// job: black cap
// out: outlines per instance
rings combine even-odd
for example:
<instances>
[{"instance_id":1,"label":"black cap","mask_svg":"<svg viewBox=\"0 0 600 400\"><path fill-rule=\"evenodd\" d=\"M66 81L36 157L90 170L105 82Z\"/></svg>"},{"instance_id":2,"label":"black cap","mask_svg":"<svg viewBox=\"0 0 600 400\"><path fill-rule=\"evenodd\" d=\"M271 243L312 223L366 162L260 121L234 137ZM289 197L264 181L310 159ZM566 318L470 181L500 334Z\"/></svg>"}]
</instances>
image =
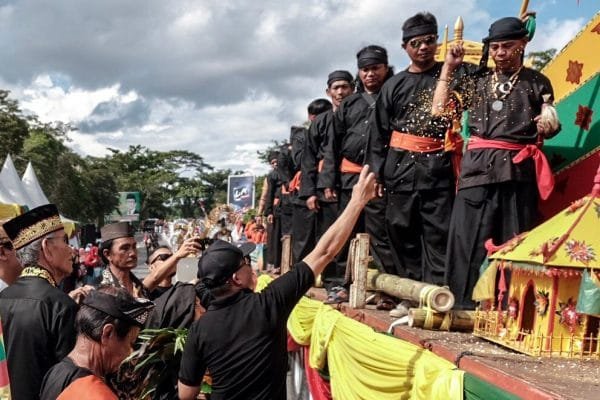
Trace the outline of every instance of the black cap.
<instances>
[{"instance_id":1,"label":"black cap","mask_svg":"<svg viewBox=\"0 0 600 400\"><path fill-rule=\"evenodd\" d=\"M488 43L492 41L510 40L517 39L521 39L527 36L528 32L523 21L515 17L506 17L498 20L491 24L488 33L489 33L487 37L483 38L483 43Z\"/></svg>"},{"instance_id":2,"label":"black cap","mask_svg":"<svg viewBox=\"0 0 600 400\"><path fill-rule=\"evenodd\" d=\"M328 75L327 86L330 87L333 82L340 81L346 81L352 84L354 80L354 79L350 72L349 72L345 70L337 70L332 72Z\"/></svg>"},{"instance_id":3,"label":"black cap","mask_svg":"<svg viewBox=\"0 0 600 400\"><path fill-rule=\"evenodd\" d=\"M114 240L114 239L126 237L134 237L131 225L127 222L119 222L106 225L101 228L101 237L102 241Z\"/></svg>"},{"instance_id":4,"label":"black cap","mask_svg":"<svg viewBox=\"0 0 600 400\"><path fill-rule=\"evenodd\" d=\"M102 292L98 290L94 290L84 298L82 304L95 309L116 318L122 319L136 326L143 327L150 312L155 306L153 302L145 299L133 299L129 300L125 298Z\"/></svg>"},{"instance_id":5,"label":"black cap","mask_svg":"<svg viewBox=\"0 0 600 400\"><path fill-rule=\"evenodd\" d=\"M257 247L252 243L240 243L235 245L225 241L219 240L215 240L204 252L198 263L198 277L209 289L223 285L242 265L243 258L249 255Z\"/></svg>"},{"instance_id":6,"label":"black cap","mask_svg":"<svg viewBox=\"0 0 600 400\"><path fill-rule=\"evenodd\" d=\"M357 53L357 64L358 68L364 68L371 65L382 64L388 65L388 58L387 51L383 48L379 46L373 45L371 46L367 46Z\"/></svg>"}]
</instances>

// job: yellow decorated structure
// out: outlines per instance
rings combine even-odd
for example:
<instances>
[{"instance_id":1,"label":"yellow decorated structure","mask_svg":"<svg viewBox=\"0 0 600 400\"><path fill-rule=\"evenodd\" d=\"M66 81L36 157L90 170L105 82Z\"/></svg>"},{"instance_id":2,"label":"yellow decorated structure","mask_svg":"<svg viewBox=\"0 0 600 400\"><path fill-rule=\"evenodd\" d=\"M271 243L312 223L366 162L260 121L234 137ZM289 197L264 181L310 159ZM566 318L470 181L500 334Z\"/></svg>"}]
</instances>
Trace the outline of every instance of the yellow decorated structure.
<instances>
[{"instance_id":1,"label":"yellow decorated structure","mask_svg":"<svg viewBox=\"0 0 600 400\"><path fill-rule=\"evenodd\" d=\"M574 203L535 229L517 236L500 247L490 256L490 264L478 281L472 299L489 304L488 311L477 311L475 319L474 334L522 352L533 355L600 358L599 334L600 330L600 171L599 168L592 192Z\"/></svg>"}]
</instances>

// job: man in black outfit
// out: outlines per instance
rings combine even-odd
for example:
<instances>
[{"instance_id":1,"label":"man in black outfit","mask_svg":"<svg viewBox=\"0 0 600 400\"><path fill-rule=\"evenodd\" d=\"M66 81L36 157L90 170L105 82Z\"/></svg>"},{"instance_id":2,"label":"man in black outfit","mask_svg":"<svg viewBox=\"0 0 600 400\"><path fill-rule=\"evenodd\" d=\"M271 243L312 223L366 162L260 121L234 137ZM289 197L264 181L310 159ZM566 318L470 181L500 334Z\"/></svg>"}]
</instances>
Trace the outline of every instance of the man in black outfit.
<instances>
[{"instance_id":1,"label":"man in black outfit","mask_svg":"<svg viewBox=\"0 0 600 400\"><path fill-rule=\"evenodd\" d=\"M3 328L11 387L12 399L19 400L38 399L42 380L47 371L69 353L74 346L76 335L74 324L77 307L76 303L57 287L63 279L72 272L72 251L68 244L68 240L56 206L51 203L31 210L5 223L3 227L17 252L17 256L24 268L16 282L0 293L0 312Z\"/></svg>"},{"instance_id":2,"label":"man in black outfit","mask_svg":"<svg viewBox=\"0 0 600 400\"><path fill-rule=\"evenodd\" d=\"M291 199L293 207L292 226L292 259L294 263L299 261L305 257L312 249L316 242L316 216L313 210L309 209L305 200L301 197L300 193L302 189L303 174L301 169L304 157L305 144L308 138L308 132L318 115L328 112L332 109L332 104L326 99L316 99L311 102L307 108L308 114L308 119L307 123L300 127L292 127L290 139L292 148L291 153L293 163L294 173L292 178L288 184L288 189L291 195Z\"/></svg>"},{"instance_id":3,"label":"man in black outfit","mask_svg":"<svg viewBox=\"0 0 600 400\"><path fill-rule=\"evenodd\" d=\"M199 273L215 298L204 316L192 325L185 346L179 376L179 395L182 400L196 399L205 370L209 370L213 380L213 392L211 396L214 400L259 399L286 399L285 377L287 368L286 337L286 322L294 306L314 282L315 278L333 258L348 239L353 227L366 203L376 195L375 176L365 167L361 172L348 206L317 244L314 250L309 254L290 271L278 278L260 293L253 293L255 278L243 251L228 243L218 242L209 247L199 262Z\"/></svg>"},{"instance_id":4,"label":"man in black outfit","mask_svg":"<svg viewBox=\"0 0 600 400\"><path fill-rule=\"evenodd\" d=\"M439 285L444 285L445 257L449 225L455 190L455 175L453 169L454 150L445 145L453 133L448 131L451 121L431 116L431 105L433 94L443 63L434 61L438 28L436 18L430 13L419 13L406 20L403 26L403 46L411 61L410 66L385 82L376 105L377 148L381 154L380 160L385 158L385 165L373 165L384 178L388 202L385 221L398 276ZM464 69L463 66L453 77L458 78Z\"/></svg>"},{"instance_id":5,"label":"man in black outfit","mask_svg":"<svg viewBox=\"0 0 600 400\"><path fill-rule=\"evenodd\" d=\"M369 45L357 52L357 65L358 69L357 92L346 97L341 103L334 115L330 136L334 138L333 151L335 158L334 163L325 162L324 171L329 174L328 165L332 165L340 186L338 212L341 213L347 205L354 184L363 165L381 165L384 161L376 159L382 154L373 152L372 117L379 92L385 81L393 75L393 69L388 64L387 50L377 45ZM387 273L395 273L390 249L389 240L385 227L385 216L386 200L382 185L380 185L378 196L365 207L364 215L358 222L354 232L365 232L369 234L371 253L377 265ZM337 302L346 301L348 297L346 289L333 287L328 294L328 302ZM345 270L348 245L337 259L338 267ZM346 288L351 282L344 282ZM373 172L378 172L375 168Z\"/></svg>"},{"instance_id":6,"label":"man in black outfit","mask_svg":"<svg viewBox=\"0 0 600 400\"><path fill-rule=\"evenodd\" d=\"M528 32L522 20L507 16L490 25L489 36L483 40L484 46L480 69L454 91L448 89L448 82L462 61L464 50L461 45L450 47L438 80L433 102L432 113L439 116L468 108L470 139L461 166L460 178L450 226L447 256L447 282L456 299L456 308L473 309L475 305L471 298L474 286L479 276L479 269L487 256L484 242L490 239L500 245L520 233L531 229L537 222L538 191L544 200L552 189L553 182L550 167L538 145L544 138L552 137L561 130L557 119L548 119L541 110L552 111L553 89L549 79L539 72L522 66ZM487 68L488 51L495 64L494 68Z\"/></svg>"},{"instance_id":7,"label":"man in black outfit","mask_svg":"<svg viewBox=\"0 0 600 400\"><path fill-rule=\"evenodd\" d=\"M332 128L334 114L343 100L354 92L354 79L349 71L337 70L329 73L326 92L331 99L333 108L321 114L311 123L304 146L301 165L302 177L299 197L306 202L306 206L315 216L315 241L318 241L335 220L338 214L338 198L336 188L335 156L333 146ZM324 271L322 275L324 287L329 291L334 287L341 287L344 282L345 268L338 268L338 263L332 262Z\"/></svg>"}]
</instances>

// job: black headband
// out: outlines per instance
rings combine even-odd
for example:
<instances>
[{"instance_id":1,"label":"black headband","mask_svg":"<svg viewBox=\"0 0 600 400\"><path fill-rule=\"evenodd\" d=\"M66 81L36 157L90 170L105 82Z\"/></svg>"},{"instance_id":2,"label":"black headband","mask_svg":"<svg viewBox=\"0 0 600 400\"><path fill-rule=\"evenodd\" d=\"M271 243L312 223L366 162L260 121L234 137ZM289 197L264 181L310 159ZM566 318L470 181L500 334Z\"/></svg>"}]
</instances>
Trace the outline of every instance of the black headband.
<instances>
[{"instance_id":1,"label":"black headband","mask_svg":"<svg viewBox=\"0 0 600 400\"><path fill-rule=\"evenodd\" d=\"M419 36L432 34L437 35L438 28L436 24L425 24L421 25L413 26L403 29L403 42L405 43L412 38Z\"/></svg>"},{"instance_id":2,"label":"black headband","mask_svg":"<svg viewBox=\"0 0 600 400\"><path fill-rule=\"evenodd\" d=\"M350 72L342 70L338 70L331 72L328 77L327 84L329 88L333 82L340 81L346 81L352 84L353 82L353 77L350 73Z\"/></svg>"},{"instance_id":3,"label":"black headband","mask_svg":"<svg viewBox=\"0 0 600 400\"><path fill-rule=\"evenodd\" d=\"M113 317L124 320L140 327L144 325L151 309L154 308L154 303L145 299L136 299L132 301L98 291L92 291L89 295L84 298L82 304L102 312Z\"/></svg>"},{"instance_id":4,"label":"black headband","mask_svg":"<svg viewBox=\"0 0 600 400\"><path fill-rule=\"evenodd\" d=\"M380 64L388 64L388 58L386 53L380 50L371 49L367 49L357 54L357 64L358 68L363 68L371 65Z\"/></svg>"}]
</instances>

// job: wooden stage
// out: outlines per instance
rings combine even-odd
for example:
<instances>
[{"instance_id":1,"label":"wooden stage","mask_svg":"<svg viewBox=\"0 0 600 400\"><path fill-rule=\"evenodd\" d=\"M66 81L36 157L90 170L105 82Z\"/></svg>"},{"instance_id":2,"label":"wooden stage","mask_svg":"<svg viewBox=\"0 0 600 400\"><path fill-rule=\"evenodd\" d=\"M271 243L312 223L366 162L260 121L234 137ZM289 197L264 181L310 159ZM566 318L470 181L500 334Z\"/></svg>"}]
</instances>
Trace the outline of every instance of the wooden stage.
<instances>
[{"instance_id":1,"label":"wooden stage","mask_svg":"<svg viewBox=\"0 0 600 400\"><path fill-rule=\"evenodd\" d=\"M392 332L394 336L430 350L436 354L456 364L459 368L508 392L524 399L579 399L583 400L600 399L600 360L544 358L539 358L517 353L467 333L434 331L420 329L401 325L394 328ZM387 332L390 325L395 319L389 317L387 311L381 311L370 308L360 310L350 309L347 303L332 305L349 317L364 323L381 332ZM310 297L322 301L326 299L325 289L312 288L309 292Z\"/></svg>"}]
</instances>

